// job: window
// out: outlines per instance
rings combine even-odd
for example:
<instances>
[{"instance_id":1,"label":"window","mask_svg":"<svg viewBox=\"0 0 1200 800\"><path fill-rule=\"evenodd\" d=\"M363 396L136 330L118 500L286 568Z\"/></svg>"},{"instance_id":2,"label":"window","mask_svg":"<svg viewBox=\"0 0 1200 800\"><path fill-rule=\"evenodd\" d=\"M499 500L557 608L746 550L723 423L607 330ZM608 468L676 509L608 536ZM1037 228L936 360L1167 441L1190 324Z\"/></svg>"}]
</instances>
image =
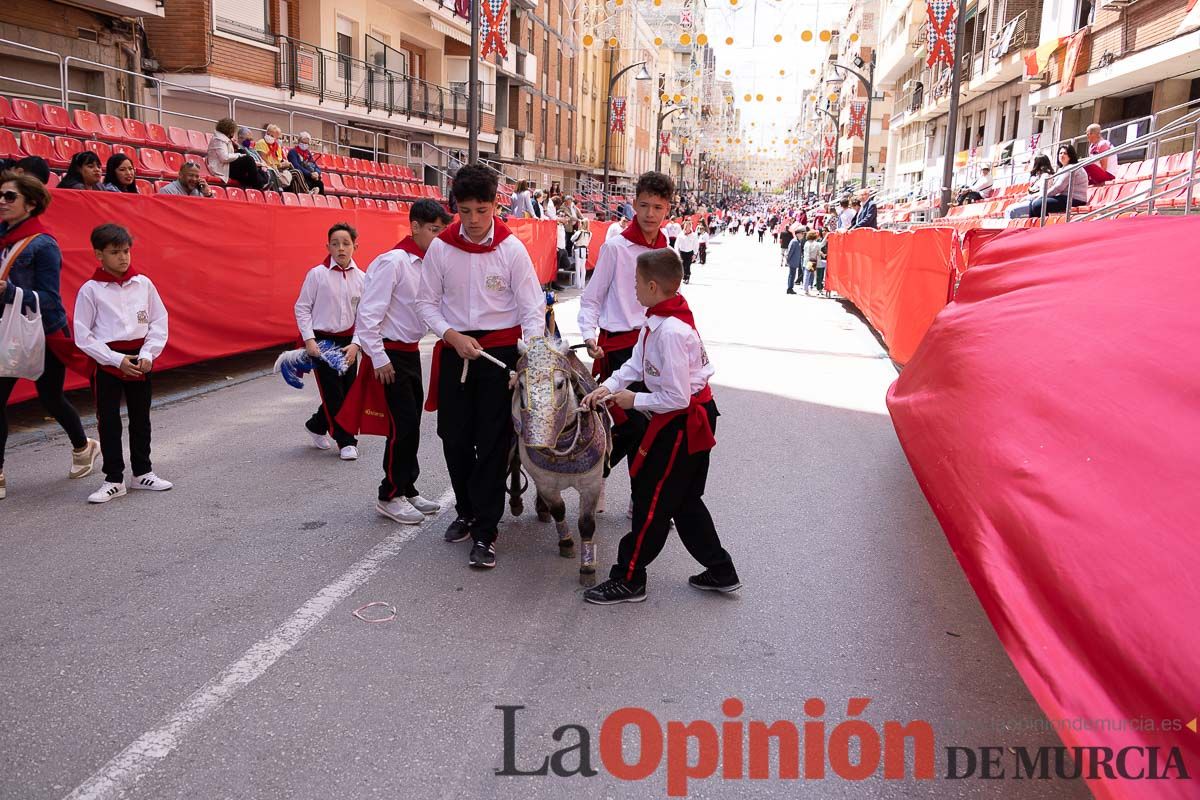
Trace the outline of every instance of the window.
<instances>
[{"instance_id":1,"label":"window","mask_svg":"<svg viewBox=\"0 0 1200 800\"><path fill-rule=\"evenodd\" d=\"M1008 128L1007 121L1008 100L1003 100L1000 105L999 122L996 139L997 143L1003 141Z\"/></svg>"},{"instance_id":2,"label":"window","mask_svg":"<svg viewBox=\"0 0 1200 800\"><path fill-rule=\"evenodd\" d=\"M274 39L269 32L266 0L214 0L213 6L214 26L216 30L241 36L263 42L270 42Z\"/></svg>"},{"instance_id":3,"label":"window","mask_svg":"<svg viewBox=\"0 0 1200 800\"><path fill-rule=\"evenodd\" d=\"M967 115L964 120L963 129L963 138L960 150L969 150L971 145L972 121L972 115Z\"/></svg>"},{"instance_id":4,"label":"window","mask_svg":"<svg viewBox=\"0 0 1200 800\"><path fill-rule=\"evenodd\" d=\"M1011 138L1016 139L1018 135L1020 110L1020 101L1014 98L1012 119L1011 124Z\"/></svg>"},{"instance_id":5,"label":"window","mask_svg":"<svg viewBox=\"0 0 1200 800\"><path fill-rule=\"evenodd\" d=\"M1074 30L1078 30L1090 24L1094 20L1095 5L1093 0L1076 0L1076 10Z\"/></svg>"},{"instance_id":6,"label":"window","mask_svg":"<svg viewBox=\"0 0 1200 800\"><path fill-rule=\"evenodd\" d=\"M562 143L561 109L556 108L555 141L557 147L561 147Z\"/></svg>"},{"instance_id":7,"label":"window","mask_svg":"<svg viewBox=\"0 0 1200 800\"><path fill-rule=\"evenodd\" d=\"M548 139L548 109L546 103L542 102L541 111L540 141L544 146Z\"/></svg>"},{"instance_id":8,"label":"window","mask_svg":"<svg viewBox=\"0 0 1200 800\"><path fill-rule=\"evenodd\" d=\"M352 68L354 32L354 22L344 17L338 16L337 21L336 44L338 56L338 78L346 78L351 74Z\"/></svg>"}]
</instances>

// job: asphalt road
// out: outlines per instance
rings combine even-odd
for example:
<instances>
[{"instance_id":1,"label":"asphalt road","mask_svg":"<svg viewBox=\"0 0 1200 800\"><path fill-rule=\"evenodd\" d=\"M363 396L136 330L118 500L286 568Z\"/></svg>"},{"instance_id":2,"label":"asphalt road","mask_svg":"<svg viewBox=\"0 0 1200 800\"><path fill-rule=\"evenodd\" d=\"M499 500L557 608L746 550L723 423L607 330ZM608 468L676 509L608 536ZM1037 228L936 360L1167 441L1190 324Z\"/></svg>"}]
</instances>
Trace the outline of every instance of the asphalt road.
<instances>
[{"instance_id":1,"label":"asphalt road","mask_svg":"<svg viewBox=\"0 0 1200 800\"><path fill-rule=\"evenodd\" d=\"M692 780L690 797L1072 798L1089 796L1083 785L1058 781L944 780L947 747L1057 745L1057 737L1020 728L1043 719L998 642L911 475L886 414L884 394L896 372L868 329L836 301L785 295L777 248L739 236L718 238L687 291L716 370L714 389L722 414L706 499L746 586L732 597L701 594L685 585L696 567L675 540L652 567L647 603L604 608L583 604L576 562L558 558L553 529L527 514L503 525L494 572L468 570L467 545L442 542L447 512L420 528L397 526L373 512L383 440L368 437L355 464L312 449L301 424L316 402L315 386L297 392L263 371L262 355L199 370L166 390L153 415L155 471L177 485L167 494L137 493L96 508L84 502L100 480L67 481L68 443L40 420L36 406L19 409L7 461L9 496L0 511L0 798L483 798L666 797L665 763L641 781L618 780L601 760L601 722L620 707L644 707L661 722L707 720L720 727L726 697L744 701L743 720L811 722L804 700L823 698L827 739L846 717L848 698L871 698L861 717L881 732L885 720L928 720L936 736L936 780L844 780L830 768L822 780ZM515 762L525 772L579 739L578 728L551 737L560 725L585 727L596 777L504 777L504 728L498 705L526 706L515 717ZM616 471L598 531L601 562L609 564L627 523L621 513L628 477ZM429 498L445 497L449 488L432 415L425 415L420 488ZM396 619L379 625L357 621L350 612L374 600L396 605ZM574 332L575 302L560 305L560 325ZM637 762L636 736L626 730L624 758Z\"/></svg>"}]
</instances>

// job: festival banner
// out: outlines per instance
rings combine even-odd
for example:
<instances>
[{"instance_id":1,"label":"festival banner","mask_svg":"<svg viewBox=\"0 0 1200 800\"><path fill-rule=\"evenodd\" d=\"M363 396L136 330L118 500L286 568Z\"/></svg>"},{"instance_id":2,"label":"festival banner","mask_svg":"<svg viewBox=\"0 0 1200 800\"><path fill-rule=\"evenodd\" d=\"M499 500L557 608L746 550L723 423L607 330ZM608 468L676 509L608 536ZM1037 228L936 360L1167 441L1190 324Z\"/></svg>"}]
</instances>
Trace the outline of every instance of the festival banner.
<instances>
[{"instance_id":1,"label":"festival banner","mask_svg":"<svg viewBox=\"0 0 1200 800\"><path fill-rule=\"evenodd\" d=\"M1029 138L1029 151L1036 151L1037 148L1040 141L1041 133L1035 133L1031 134Z\"/></svg>"},{"instance_id":2,"label":"festival banner","mask_svg":"<svg viewBox=\"0 0 1200 800\"><path fill-rule=\"evenodd\" d=\"M694 148L685 148L683 152L684 153L683 164L686 165L691 165L694 152Z\"/></svg>"},{"instance_id":3,"label":"festival banner","mask_svg":"<svg viewBox=\"0 0 1200 800\"><path fill-rule=\"evenodd\" d=\"M671 135L670 132L662 132L660 135L660 147L659 152L663 155L670 155L670 139Z\"/></svg>"},{"instance_id":4,"label":"festival banner","mask_svg":"<svg viewBox=\"0 0 1200 800\"><path fill-rule=\"evenodd\" d=\"M865 124L866 103L859 101L854 101L850 103L850 122L848 134L851 137L865 138Z\"/></svg>"},{"instance_id":5,"label":"festival banner","mask_svg":"<svg viewBox=\"0 0 1200 800\"><path fill-rule=\"evenodd\" d=\"M626 97L613 97L611 100L611 120L610 131L624 133L626 129L625 125L627 101Z\"/></svg>"},{"instance_id":6,"label":"festival banner","mask_svg":"<svg viewBox=\"0 0 1200 800\"><path fill-rule=\"evenodd\" d=\"M1075 79L1078 73L1079 64L1083 46L1090 31L1090 27L1085 26L1070 37L1064 63L1062 81L1062 93L1073 91Z\"/></svg>"},{"instance_id":7,"label":"festival banner","mask_svg":"<svg viewBox=\"0 0 1200 800\"><path fill-rule=\"evenodd\" d=\"M1025 69L1024 74L1027 79L1032 79L1044 73L1048 68L1050 59L1055 52L1067 41L1067 37L1057 37L1041 43L1035 50L1026 51L1023 55Z\"/></svg>"},{"instance_id":8,"label":"festival banner","mask_svg":"<svg viewBox=\"0 0 1200 800\"><path fill-rule=\"evenodd\" d=\"M824 140L824 159L831 162L835 159L836 155L835 150L835 136L831 135L825 135Z\"/></svg>"},{"instance_id":9,"label":"festival banner","mask_svg":"<svg viewBox=\"0 0 1200 800\"><path fill-rule=\"evenodd\" d=\"M507 57L507 43L509 36L509 17L508 0L479 0L481 13L479 22L480 54L480 59L487 59L490 54L495 52L502 58Z\"/></svg>"},{"instance_id":10,"label":"festival banner","mask_svg":"<svg viewBox=\"0 0 1200 800\"><path fill-rule=\"evenodd\" d=\"M956 27L956 3L952 0L929 0L927 7L927 41L928 53L927 66L932 67L940 62L952 67L955 59Z\"/></svg>"}]
</instances>

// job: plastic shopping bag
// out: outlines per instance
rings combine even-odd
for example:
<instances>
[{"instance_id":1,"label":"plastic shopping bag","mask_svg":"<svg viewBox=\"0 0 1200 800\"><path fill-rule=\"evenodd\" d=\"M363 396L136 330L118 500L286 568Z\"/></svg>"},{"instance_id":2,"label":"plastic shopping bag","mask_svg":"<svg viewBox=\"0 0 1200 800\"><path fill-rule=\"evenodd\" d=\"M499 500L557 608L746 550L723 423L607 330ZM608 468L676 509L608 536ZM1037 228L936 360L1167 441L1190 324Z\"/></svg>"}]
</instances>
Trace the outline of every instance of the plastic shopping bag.
<instances>
[{"instance_id":1,"label":"plastic shopping bag","mask_svg":"<svg viewBox=\"0 0 1200 800\"><path fill-rule=\"evenodd\" d=\"M21 378L36 380L43 374L45 360L45 339L37 294L33 293L33 306L31 314L23 311L23 289L14 286L15 294L12 304L0 308L0 377Z\"/></svg>"}]
</instances>

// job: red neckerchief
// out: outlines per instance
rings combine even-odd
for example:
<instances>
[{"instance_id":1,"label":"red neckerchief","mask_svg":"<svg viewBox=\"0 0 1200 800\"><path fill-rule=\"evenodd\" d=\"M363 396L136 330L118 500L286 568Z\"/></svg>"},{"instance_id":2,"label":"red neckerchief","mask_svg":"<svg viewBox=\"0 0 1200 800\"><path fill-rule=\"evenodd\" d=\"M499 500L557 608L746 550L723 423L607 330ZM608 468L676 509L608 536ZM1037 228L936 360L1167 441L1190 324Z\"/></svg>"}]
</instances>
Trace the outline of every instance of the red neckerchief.
<instances>
[{"instance_id":1,"label":"red neckerchief","mask_svg":"<svg viewBox=\"0 0 1200 800\"><path fill-rule=\"evenodd\" d=\"M676 295L647 309L646 314L647 318L654 316L677 318L689 325L698 334L693 315L683 295Z\"/></svg>"},{"instance_id":2,"label":"red neckerchief","mask_svg":"<svg viewBox=\"0 0 1200 800\"><path fill-rule=\"evenodd\" d=\"M490 245L478 244L470 241L461 236L462 220L456 220L439 234L438 238L450 245L465 252L478 254L491 252L497 249L502 241L512 235L512 231L498 218L494 218L494 227L492 241Z\"/></svg>"},{"instance_id":3,"label":"red neckerchief","mask_svg":"<svg viewBox=\"0 0 1200 800\"><path fill-rule=\"evenodd\" d=\"M38 217L30 217L6 231L0 238L0 248L6 248L26 238L38 235L53 236Z\"/></svg>"},{"instance_id":4,"label":"red neckerchief","mask_svg":"<svg viewBox=\"0 0 1200 800\"><path fill-rule=\"evenodd\" d=\"M410 254L419 259L423 259L425 255L425 251L420 248L411 235L409 235L397 243L392 249L401 250Z\"/></svg>"},{"instance_id":5,"label":"red neckerchief","mask_svg":"<svg viewBox=\"0 0 1200 800\"><path fill-rule=\"evenodd\" d=\"M283 155L281 146L278 140L273 144L267 144L264 139L264 144L266 144L267 149L267 153L269 156L277 161L283 161Z\"/></svg>"},{"instance_id":6,"label":"red neckerchief","mask_svg":"<svg viewBox=\"0 0 1200 800\"><path fill-rule=\"evenodd\" d=\"M354 266L353 260L352 262L344 268L337 265L333 255L328 255L324 261L323 266L341 273L343 278L347 277L348 273Z\"/></svg>"},{"instance_id":7,"label":"red neckerchief","mask_svg":"<svg viewBox=\"0 0 1200 800\"><path fill-rule=\"evenodd\" d=\"M125 273L119 277L112 274L98 267L91 277L91 279L99 282L116 283L123 285L139 275L140 274L135 267L131 264Z\"/></svg>"},{"instance_id":8,"label":"red neckerchief","mask_svg":"<svg viewBox=\"0 0 1200 800\"><path fill-rule=\"evenodd\" d=\"M668 243L666 237L661 228L658 233L658 237L653 245L647 242L635 218L625 229L621 235L635 244L652 249L658 249L666 247Z\"/></svg>"}]
</instances>

